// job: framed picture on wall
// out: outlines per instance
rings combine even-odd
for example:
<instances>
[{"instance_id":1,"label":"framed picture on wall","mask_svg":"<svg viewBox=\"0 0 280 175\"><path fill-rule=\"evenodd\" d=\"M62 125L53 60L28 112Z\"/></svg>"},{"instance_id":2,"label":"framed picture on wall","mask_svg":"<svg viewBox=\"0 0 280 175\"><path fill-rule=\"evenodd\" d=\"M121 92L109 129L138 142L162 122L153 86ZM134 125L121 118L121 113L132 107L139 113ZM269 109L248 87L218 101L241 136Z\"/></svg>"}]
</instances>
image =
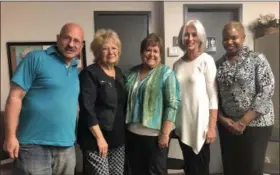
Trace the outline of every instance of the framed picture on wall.
<instances>
[{"instance_id":1,"label":"framed picture on wall","mask_svg":"<svg viewBox=\"0 0 280 175\"><path fill-rule=\"evenodd\" d=\"M55 41L51 41L49 42L8 42L6 43L7 49L7 54L9 69L10 78L12 78L13 75L17 67L21 61L24 56L28 53L33 50L44 50L53 45L57 45ZM83 48L80 55L77 57L78 65L79 70L82 70L86 65L86 52L85 47L83 47ZM84 46L85 46L85 41L83 41Z\"/></svg>"},{"instance_id":2,"label":"framed picture on wall","mask_svg":"<svg viewBox=\"0 0 280 175\"><path fill-rule=\"evenodd\" d=\"M217 50L216 43L216 38L214 37L207 37L206 44L206 52L211 52L209 53L214 52L214 54Z\"/></svg>"}]
</instances>

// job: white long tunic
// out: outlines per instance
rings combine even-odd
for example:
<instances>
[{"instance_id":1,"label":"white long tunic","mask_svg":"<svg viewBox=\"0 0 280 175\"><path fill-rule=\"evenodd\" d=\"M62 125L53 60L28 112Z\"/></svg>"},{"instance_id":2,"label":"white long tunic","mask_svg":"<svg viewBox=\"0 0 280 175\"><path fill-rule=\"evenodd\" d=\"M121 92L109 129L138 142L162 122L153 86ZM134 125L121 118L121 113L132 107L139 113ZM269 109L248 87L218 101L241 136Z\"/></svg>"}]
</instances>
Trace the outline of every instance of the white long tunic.
<instances>
[{"instance_id":1,"label":"white long tunic","mask_svg":"<svg viewBox=\"0 0 280 175\"><path fill-rule=\"evenodd\" d=\"M193 151L197 154L199 153L202 147L205 142L206 137L205 137L208 130L209 118L209 109L218 109L218 101L216 85L215 81L217 69L215 63L213 57L206 53L204 53L192 61L184 61L182 58L174 63L174 71L176 72L178 79L180 83L181 91L181 105L179 109L178 114L176 121L176 133L179 137L182 142L187 145L193 148Z\"/></svg>"}]
</instances>

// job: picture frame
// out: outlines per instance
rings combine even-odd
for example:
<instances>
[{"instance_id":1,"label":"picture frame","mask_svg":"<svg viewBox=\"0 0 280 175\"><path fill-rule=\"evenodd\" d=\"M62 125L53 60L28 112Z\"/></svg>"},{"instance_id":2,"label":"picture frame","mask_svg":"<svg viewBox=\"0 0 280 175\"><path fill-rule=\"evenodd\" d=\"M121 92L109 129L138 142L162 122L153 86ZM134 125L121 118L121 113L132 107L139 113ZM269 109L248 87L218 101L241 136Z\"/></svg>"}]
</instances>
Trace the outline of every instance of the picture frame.
<instances>
[{"instance_id":1,"label":"picture frame","mask_svg":"<svg viewBox=\"0 0 280 175\"><path fill-rule=\"evenodd\" d=\"M18 65L23 57L29 52L33 50L44 50L53 45L54 45L58 44L54 41L48 41L44 42L8 42L6 43L7 49L7 54L9 69L10 78L12 78L13 75ZM77 57L80 59L77 59L78 63L78 69L81 71L86 65L86 58L85 41L83 41L84 46L82 50L80 55Z\"/></svg>"},{"instance_id":2,"label":"picture frame","mask_svg":"<svg viewBox=\"0 0 280 175\"><path fill-rule=\"evenodd\" d=\"M215 37L207 37L206 44L206 52L211 53L216 53L217 52L216 39Z\"/></svg>"}]
</instances>

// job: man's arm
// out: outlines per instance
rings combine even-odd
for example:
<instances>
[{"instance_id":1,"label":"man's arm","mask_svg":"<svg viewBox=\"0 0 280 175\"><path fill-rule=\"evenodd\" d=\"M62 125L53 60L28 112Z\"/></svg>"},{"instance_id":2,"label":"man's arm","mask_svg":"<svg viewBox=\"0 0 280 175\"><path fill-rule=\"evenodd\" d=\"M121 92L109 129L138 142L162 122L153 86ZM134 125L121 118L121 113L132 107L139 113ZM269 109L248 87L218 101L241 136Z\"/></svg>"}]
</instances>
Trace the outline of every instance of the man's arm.
<instances>
[{"instance_id":1,"label":"man's arm","mask_svg":"<svg viewBox=\"0 0 280 175\"><path fill-rule=\"evenodd\" d=\"M5 110L4 121L4 128L5 136L4 147L5 151L7 151L11 159L12 158L17 158L18 156L19 145L18 141L16 137L16 132L18 124L20 111L21 111L22 104L22 100L24 97L26 93L24 89L13 83L12 82L9 95L7 101Z\"/></svg>"}]
</instances>

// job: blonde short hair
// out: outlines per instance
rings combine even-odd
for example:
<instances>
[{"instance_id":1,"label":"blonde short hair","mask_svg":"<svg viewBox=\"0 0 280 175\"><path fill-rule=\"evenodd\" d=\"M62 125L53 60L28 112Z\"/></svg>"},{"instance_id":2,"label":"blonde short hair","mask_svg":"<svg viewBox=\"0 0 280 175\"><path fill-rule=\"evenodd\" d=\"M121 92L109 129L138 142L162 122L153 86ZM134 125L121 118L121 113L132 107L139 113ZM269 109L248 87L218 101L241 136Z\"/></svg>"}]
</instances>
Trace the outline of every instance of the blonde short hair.
<instances>
[{"instance_id":1,"label":"blonde short hair","mask_svg":"<svg viewBox=\"0 0 280 175\"><path fill-rule=\"evenodd\" d=\"M184 51L186 51L186 47L184 39L185 35L185 31L188 26L194 26L197 32L197 35L201 43L200 48L199 48L202 53L205 51L206 43L206 34L205 29L201 22L198 20L190 20L187 22L181 27L180 32L178 38L179 47Z\"/></svg>"},{"instance_id":2,"label":"blonde short hair","mask_svg":"<svg viewBox=\"0 0 280 175\"><path fill-rule=\"evenodd\" d=\"M121 54L121 42L118 35L114 30L110 29L98 29L95 34L93 41L92 41L90 46L92 53L93 51L94 57L95 57L94 62L98 61L101 51L102 46L106 41L111 40L112 40L117 47L118 49L119 54L118 55L118 61Z\"/></svg>"}]
</instances>

